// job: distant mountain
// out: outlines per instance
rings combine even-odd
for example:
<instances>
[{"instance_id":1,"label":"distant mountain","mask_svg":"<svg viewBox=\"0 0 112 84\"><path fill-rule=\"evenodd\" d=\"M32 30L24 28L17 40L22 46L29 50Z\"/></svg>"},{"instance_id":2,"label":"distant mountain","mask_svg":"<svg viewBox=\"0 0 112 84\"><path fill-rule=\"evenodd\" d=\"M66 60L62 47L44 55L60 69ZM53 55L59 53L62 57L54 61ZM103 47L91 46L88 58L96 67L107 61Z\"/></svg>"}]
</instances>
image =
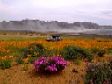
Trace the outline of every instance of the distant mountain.
<instances>
[{"instance_id":1,"label":"distant mountain","mask_svg":"<svg viewBox=\"0 0 112 84\"><path fill-rule=\"evenodd\" d=\"M68 32L73 32L78 33L87 32L89 29L89 31L93 29L112 29L112 26L105 26L99 25L95 23L89 22L73 22L75 23L62 22L54 21L48 22L37 20L23 20L21 21L15 21L5 22L7 21L0 22L0 30L11 30L9 31L14 30L19 31L19 30L23 31L27 30L28 31L43 32L53 32L51 31L56 32L65 32L63 33Z\"/></svg>"}]
</instances>

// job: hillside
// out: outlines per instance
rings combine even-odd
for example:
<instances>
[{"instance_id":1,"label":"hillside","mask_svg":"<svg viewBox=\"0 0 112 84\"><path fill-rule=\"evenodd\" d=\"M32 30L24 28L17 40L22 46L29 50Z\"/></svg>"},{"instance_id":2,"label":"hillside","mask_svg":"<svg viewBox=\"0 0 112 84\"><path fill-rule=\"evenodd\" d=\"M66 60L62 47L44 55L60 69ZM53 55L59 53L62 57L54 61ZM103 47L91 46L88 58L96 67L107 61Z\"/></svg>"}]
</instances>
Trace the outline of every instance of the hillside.
<instances>
[{"instance_id":1,"label":"hillside","mask_svg":"<svg viewBox=\"0 0 112 84\"><path fill-rule=\"evenodd\" d=\"M112 26L107 26L99 25L95 23L89 22L73 22L75 23L62 22L54 21L48 22L37 20L24 20L20 21L13 21L5 22L7 21L0 22L0 30L8 30L12 31L10 30L20 31L20 30L24 31L28 30L27 31L44 32L53 32L68 33L83 33L91 31L92 33L93 29L95 32L97 29L101 29L101 32L103 29L105 32L105 29L112 29ZM98 32L96 33L100 33L100 31ZM110 32L109 34L111 34Z\"/></svg>"}]
</instances>

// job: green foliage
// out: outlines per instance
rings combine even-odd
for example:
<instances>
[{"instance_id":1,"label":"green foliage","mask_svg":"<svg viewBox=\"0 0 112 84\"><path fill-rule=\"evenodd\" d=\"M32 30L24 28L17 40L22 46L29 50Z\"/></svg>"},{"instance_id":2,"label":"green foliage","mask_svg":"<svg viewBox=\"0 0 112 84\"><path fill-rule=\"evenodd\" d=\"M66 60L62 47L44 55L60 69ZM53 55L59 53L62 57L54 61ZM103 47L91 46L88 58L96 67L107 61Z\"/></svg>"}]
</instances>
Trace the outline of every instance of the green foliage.
<instances>
[{"instance_id":1,"label":"green foliage","mask_svg":"<svg viewBox=\"0 0 112 84\"><path fill-rule=\"evenodd\" d=\"M28 58L28 62L31 63L33 63L35 60L36 59L40 56L45 55L46 49L42 46L44 45L34 43L30 45L26 48L23 48L21 49L22 53L17 57L16 62L19 64L23 64L24 63L23 59L26 58Z\"/></svg>"},{"instance_id":2,"label":"green foliage","mask_svg":"<svg viewBox=\"0 0 112 84\"><path fill-rule=\"evenodd\" d=\"M81 63L81 60L77 59L73 61L75 62L74 63L78 65L82 64Z\"/></svg>"},{"instance_id":3,"label":"green foliage","mask_svg":"<svg viewBox=\"0 0 112 84\"><path fill-rule=\"evenodd\" d=\"M17 49L17 50L12 52L11 55L17 57L23 57L23 54L24 48L19 48L21 49Z\"/></svg>"},{"instance_id":4,"label":"green foliage","mask_svg":"<svg viewBox=\"0 0 112 84\"><path fill-rule=\"evenodd\" d=\"M31 63L32 64L36 59L37 61L37 57L29 57L28 62L29 63Z\"/></svg>"},{"instance_id":5,"label":"green foliage","mask_svg":"<svg viewBox=\"0 0 112 84\"><path fill-rule=\"evenodd\" d=\"M89 50L82 48L71 45L67 46L66 46L62 49L61 54L65 59L69 59L69 60L81 58L81 59L84 58L85 60L85 58L89 60L87 61L91 61L93 57L91 53L90 54Z\"/></svg>"},{"instance_id":6,"label":"green foliage","mask_svg":"<svg viewBox=\"0 0 112 84\"><path fill-rule=\"evenodd\" d=\"M96 55L100 57L103 57L106 52L107 51L103 49L93 48L92 47L91 52L95 55Z\"/></svg>"},{"instance_id":7,"label":"green foliage","mask_svg":"<svg viewBox=\"0 0 112 84\"><path fill-rule=\"evenodd\" d=\"M94 47L92 48L91 49L92 54L97 55L97 53L98 53L100 49Z\"/></svg>"},{"instance_id":8,"label":"green foliage","mask_svg":"<svg viewBox=\"0 0 112 84\"><path fill-rule=\"evenodd\" d=\"M106 63L102 64L104 63L96 64L91 64L88 66L87 73L85 77L85 84L112 84L112 62L108 63Z\"/></svg>"},{"instance_id":9,"label":"green foliage","mask_svg":"<svg viewBox=\"0 0 112 84\"><path fill-rule=\"evenodd\" d=\"M45 54L45 49L42 44L32 43L34 44L29 45L28 48L27 47L24 51L24 57L28 57L28 55L31 55L33 57L37 57L41 56Z\"/></svg>"},{"instance_id":10,"label":"green foliage","mask_svg":"<svg viewBox=\"0 0 112 84\"><path fill-rule=\"evenodd\" d=\"M17 58L16 59L16 63L19 64L23 64L24 63L23 58L26 58L24 56L24 52L23 51L27 48L23 48L19 49L18 53L19 53Z\"/></svg>"},{"instance_id":11,"label":"green foliage","mask_svg":"<svg viewBox=\"0 0 112 84\"><path fill-rule=\"evenodd\" d=\"M30 40L36 41L37 39L37 37L26 37L22 36L24 37L18 36L17 36L13 34L14 32L12 34L13 36L8 35L6 36L2 36L0 37L0 41L9 41L7 42L14 41L32 41Z\"/></svg>"},{"instance_id":12,"label":"green foliage","mask_svg":"<svg viewBox=\"0 0 112 84\"><path fill-rule=\"evenodd\" d=\"M51 50L47 49L45 49L43 54L48 57L50 56L54 56L59 55L59 51L55 49ZM31 63L32 63L40 56L29 56L28 58L28 62Z\"/></svg>"},{"instance_id":13,"label":"green foliage","mask_svg":"<svg viewBox=\"0 0 112 84\"><path fill-rule=\"evenodd\" d=\"M46 49L45 52L45 56L56 56L60 54L60 51L55 49L51 49L53 50Z\"/></svg>"},{"instance_id":14,"label":"green foliage","mask_svg":"<svg viewBox=\"0 0 112 84\"><path fill-rule=\"evenodd\" d=\"M10 68L12 64L12 60L6 59L5 60L1 60L0 62L0 66L2 69L6 69Z\"/></svg>"},{"instance_id":15,"label":"green foliage","mask_svg":"<svg viewBox=\"0 0 112 84\"><path fill-rule=\"evenodd\" d=\"M75 58L79 57L80 54L75 50L78 48L70 45L69 46L65 46L61 52L61 55L66 59L77 59Z\"/></svg>"},{"instance_id":16,"label":"green foliage","mask_svg":"<svg viewBox=\"0 0 112 84\"><path fill-rule=\"evenodd\" d=\"M100 51L96 54L100 57L103 57L106 52L105 50L98 50Z\"/></svg>"},{"instance_id":17,"label":"green foliage","mask_svg":"<svg viewBox=\"0 0 112 84\"><path fill-rule=\"evenodd\" d=\"M16 58L16 63L19 64L23 64L24 63L23 59L24 58L20 56Z\"/></svg>"},{"instance_id":18,"label":"green foliage","mask_svg":"<svg viewBox=\"0 0 112 84\"><path fill-rule=\"evenodd\" d=\"M109 48L107 51L108 54L112 55L112 48Z\"/></svg>"},{"instance_id":19,"label":"green foliage","mask_svg":"<svg viewBox=\"0 0 112 84\"><path fill-rule=\"evenodd\" d=\"M4 49L9 50L11 51L8 53L5 54L8 55L9 55L17 57L23 54L23 50L26 48L19 48L15 46L11 45L8 46Z\"/></svg>"},{"instance_id":20,"label":"green foliage","mask_svg":"<svg viewBox=\"0 0 112 84\"><path fill-rule=\"evenodd\" d=\"M8 53L3 52L0 52L0 56L4 56Z\"/></svg>"}]
</instances>

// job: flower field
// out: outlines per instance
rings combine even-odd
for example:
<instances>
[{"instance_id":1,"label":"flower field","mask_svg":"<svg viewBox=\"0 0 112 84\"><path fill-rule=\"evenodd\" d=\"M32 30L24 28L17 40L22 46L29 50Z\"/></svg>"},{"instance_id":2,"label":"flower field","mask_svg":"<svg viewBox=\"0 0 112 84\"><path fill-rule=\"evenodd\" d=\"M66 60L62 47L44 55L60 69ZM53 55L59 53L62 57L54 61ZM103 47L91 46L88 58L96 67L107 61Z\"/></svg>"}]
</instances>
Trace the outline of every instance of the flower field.
<instances>
[{"instance_id":1,"label":"flower field","mask_svg":"<svg viewBox=\"0 0 112 84\"><path fill-rule=\"evenodd\" d=\"M19 40L21 41L0 41L0 52L3 53L1 52L6 53L10 53L10 49L8 47L12 46L18 48L22 48L26 47L31 44L34 43L39 43L44 45L45 47L46 48L51 49L49 50L55 49L59 50L63 48L63 47L71 44L74 45L81 47L88 48L90 49L91 48L107 49L112 48L112 39L100 38L92 39L88 39L84 38L86 39L81 38L67 39L61 40L63 41L55 42L48 42L44 39L37 39L39 38L36 39L32 41L33 40L30 40L26 41L28 40L23 41Z\"/></svg>"},{"instance_id":2,"label":"flower field","mask_svg":"<svg viewBox=\"0 0 112 84\"><path fill-rule=\"evenodd\" d=\"M55 42L48 42L45 37L22 37L24 38L16 37L10 37L6 39L2 38L0 38L0 84L48 84L96 84L96 83L92 81L96 80L91 76L91 79L86 79L88 83L85 83L85 78L89 78L84 76L88 76L88 72L85 71L88 67L88 65L92 63L95 67L98 63L110 63L110 65L111 65L112 59L112 38L111 38L89 37L71 37L67 36L69 37L63 37L63 40ZM111 78L105 75L109 75L102 72L105 76L107 78L98 79L99 84L107 84L111 84L112 82ZM50 72L50 74L41 74L44 73L45 72ZM109 64L105 64L100 67L104 66L106 66ZM100 83L99 79L103 82ZM55 72L60 72L58 73L53 73ZM101 72L99 71L98 75ZM90 59L90 61L87 60ZM110 66L108 66L108 67L112 67ZM112 72L108 72L111 73L112 73Z\"/></svg>"},{"instance_id":3,"label":"flower field","mask_svg":"<svg viewBox=\"0 0 112 84\"><path fill-rule=\"evenodd\" d=\"M61 40L63 41L55 42L48 42L44 40L46 39L37 39L39 38L35 39L35 41L29 40L31 41L8 41L10 42L4 41L0 41L0 47L3 48L7 47L8 46L23 47L25 47L32 43L41 43L41 44L49 46L51 48L61 48L66 45L72 44L80 46L87 48L95 47L102 48L112 48L112 39L108 39L104 38L106 39L100 38L92 39L88 39L84 38L86 39L81 38L67 39Z\"/></svg>"}]
</instances>

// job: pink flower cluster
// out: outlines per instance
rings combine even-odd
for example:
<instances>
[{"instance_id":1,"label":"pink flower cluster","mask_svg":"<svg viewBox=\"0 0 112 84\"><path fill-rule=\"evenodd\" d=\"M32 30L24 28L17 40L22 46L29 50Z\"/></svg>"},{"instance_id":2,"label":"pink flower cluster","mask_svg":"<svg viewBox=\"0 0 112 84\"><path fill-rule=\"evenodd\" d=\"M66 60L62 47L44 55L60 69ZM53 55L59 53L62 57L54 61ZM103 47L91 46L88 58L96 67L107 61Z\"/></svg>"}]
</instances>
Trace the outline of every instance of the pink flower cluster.
<instances>
[{"instance_id":1,"label":"pink flower cluster","mask_svg":"<svg viewBox=\"0 0 112 84\"><path fill-rule=\"evenodd\" d=\"M34 62L35 70L38 72L50 72L50 73L54 72L58 72L63 70L63 68L64 70L67 65L67 61L63 60L65 59L59 56L54 56L52 57L42 57L37 60Z\"/></svg>"}]
</instances>

